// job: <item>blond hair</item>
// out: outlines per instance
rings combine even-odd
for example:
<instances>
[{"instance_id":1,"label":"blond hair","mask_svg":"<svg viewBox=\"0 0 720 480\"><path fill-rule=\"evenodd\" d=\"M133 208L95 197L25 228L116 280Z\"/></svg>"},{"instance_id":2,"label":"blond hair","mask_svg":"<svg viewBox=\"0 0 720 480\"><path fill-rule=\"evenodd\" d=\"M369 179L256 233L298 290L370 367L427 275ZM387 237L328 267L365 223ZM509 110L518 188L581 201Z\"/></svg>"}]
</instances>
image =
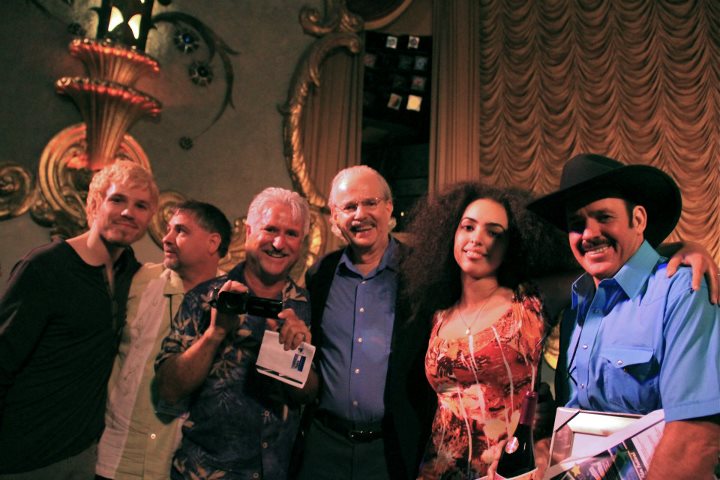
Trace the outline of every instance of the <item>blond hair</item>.
<instances>
[{"instance_id":1,"label":"blond hair","mask_svg":"<svg viewBox=\"0 0 720 480\"><path fill-rule=\"evenodd\" d=\"M132 188L143 188L149 191L151 198L151 208L154 212L158 205L159 191L151 172L142 165L137 163L126 160L118 160L95 173L89 187L86 204L86 211L88 224L91 225L95 213L100 205L103 201L108 190L113 183L126 185Z\"/></svg>"}]
</instances>

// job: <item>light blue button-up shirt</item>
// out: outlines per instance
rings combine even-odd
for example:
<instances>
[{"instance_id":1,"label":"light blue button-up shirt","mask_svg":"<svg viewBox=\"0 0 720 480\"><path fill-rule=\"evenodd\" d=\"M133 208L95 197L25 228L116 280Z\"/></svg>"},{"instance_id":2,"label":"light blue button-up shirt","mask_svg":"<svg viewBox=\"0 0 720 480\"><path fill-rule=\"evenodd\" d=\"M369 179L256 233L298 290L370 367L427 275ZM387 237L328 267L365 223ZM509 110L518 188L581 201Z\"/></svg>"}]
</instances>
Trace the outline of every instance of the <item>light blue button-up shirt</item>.
<instances>
[{"instance_id":1,"label":"light blue button-up shirt","mask_svg":"<svg viewBox=\"0 0 720 480\"><path fill-rule=\"evenodd\" d=\"M667 278L666 261L646 241L613 278L601 280L596 292L592 278L586 273L572 285L572 309L567 312L564 321L573 323L567 354L567 363L558 367L566 368L570 394L567 406L592 410L645 414L663 407L666 421L689 419L720 413L720 308L709 303L709 296L706 284L697 292L691 291L691 269L681 268L672 278Z\"/></svg>"},{"instance_id":2,"label":"light blue button-up shirt","mask_svg":"<svg viewBox=\"0 0 720 480\"><path fill-rule=\"evenodd\" d=\"M362 275L353 265L346 251L342 255L333 280L323 314L323 353L319 365L322 377L327 386L321 392L320 406L340 417L357 422L368 423L381 420L384 413L384 393L395 313L398 279L398 243L392 238L378 266L366 275Z\"/></svg>"}]
</instances>

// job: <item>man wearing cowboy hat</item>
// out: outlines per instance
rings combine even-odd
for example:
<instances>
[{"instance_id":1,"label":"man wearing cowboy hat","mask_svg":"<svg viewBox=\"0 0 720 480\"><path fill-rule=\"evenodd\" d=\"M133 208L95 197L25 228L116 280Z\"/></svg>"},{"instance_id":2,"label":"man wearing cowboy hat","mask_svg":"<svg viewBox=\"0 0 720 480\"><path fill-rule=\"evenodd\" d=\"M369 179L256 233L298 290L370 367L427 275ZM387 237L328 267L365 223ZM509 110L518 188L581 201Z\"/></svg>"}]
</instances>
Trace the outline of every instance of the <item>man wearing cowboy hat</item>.
<instances>
[{"instance_id":1,"label":"man wearing cowboy hat","mask_svg":"<svg viewBox=\"0 0 720 480\"><path fill-rule=\"evenodd\" d=\"M661 170L646 165L626 165L601 155L581 154L569 161L563 169L560 189L530 204L528 208L568 233L570 248L585 272L572 286L572 305L563 318L561 326L561 348L556 379L558 400L570 407L590 410L644 414L660 408L664 409L666 424L646 478L710 478L718 457L720 430L720 308L710 304L705 282L697 292L691 288L691 270L683 268L669 279L667 261L653 249L673 230L680 216L682 205L680 192L674 181Z\"/></svg>"}]
</instances>

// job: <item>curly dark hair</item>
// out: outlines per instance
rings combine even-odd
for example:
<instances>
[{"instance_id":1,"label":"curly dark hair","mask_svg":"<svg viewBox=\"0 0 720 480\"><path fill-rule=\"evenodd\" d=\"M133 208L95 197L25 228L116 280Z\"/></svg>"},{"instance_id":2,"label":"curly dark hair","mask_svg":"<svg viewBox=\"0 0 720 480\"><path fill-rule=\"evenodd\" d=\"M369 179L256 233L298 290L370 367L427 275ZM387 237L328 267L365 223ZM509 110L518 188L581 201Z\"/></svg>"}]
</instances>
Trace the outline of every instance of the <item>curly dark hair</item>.
<instances>
[{"instance_id":1,"label":"curly dark hair","mask_svg":"<svg viewBox=\"0 0 720 480\"><path fill-rule=\"evenodd\" d=\"M567 239L564 234L529 211L525 207L533 198L532 193L516 188L499 188L476 182L464 182L452 186L442 194L427 198L417 204L412 213L408 230L413 248L402 264L403 294L413 308L413 317L429 321L435 311L448 308L459 300L461 293L461 273L453 252L455 234L466 207L476 200L484 198L496 201L506 209L509 222L507 233L508 243L504 259L498 271L498 284L514 290L520 283L554 272L577 268L567 245Z\"/></svg>"}]
</instances>

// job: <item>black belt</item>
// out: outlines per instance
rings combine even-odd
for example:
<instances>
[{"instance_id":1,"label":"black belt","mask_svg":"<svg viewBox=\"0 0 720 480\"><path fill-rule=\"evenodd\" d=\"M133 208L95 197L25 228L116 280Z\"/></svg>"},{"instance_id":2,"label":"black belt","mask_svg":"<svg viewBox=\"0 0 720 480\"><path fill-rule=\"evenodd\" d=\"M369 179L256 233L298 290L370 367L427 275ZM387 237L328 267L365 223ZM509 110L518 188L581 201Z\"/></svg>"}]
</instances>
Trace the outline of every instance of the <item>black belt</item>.
<instances>
[{"instance_id":1,"label":"black belt","mask_svg":"<svg viewBox=\"0 0 720 480\"><path fill-rule=\"evenodd\" d=\"M318 410L314 417L323 425L329 429L348 439L359 443L370 442L382 438L383 434L380 422L365 424L349 421L335 415L326 410Z\"/></svg>"}]
</instances>

